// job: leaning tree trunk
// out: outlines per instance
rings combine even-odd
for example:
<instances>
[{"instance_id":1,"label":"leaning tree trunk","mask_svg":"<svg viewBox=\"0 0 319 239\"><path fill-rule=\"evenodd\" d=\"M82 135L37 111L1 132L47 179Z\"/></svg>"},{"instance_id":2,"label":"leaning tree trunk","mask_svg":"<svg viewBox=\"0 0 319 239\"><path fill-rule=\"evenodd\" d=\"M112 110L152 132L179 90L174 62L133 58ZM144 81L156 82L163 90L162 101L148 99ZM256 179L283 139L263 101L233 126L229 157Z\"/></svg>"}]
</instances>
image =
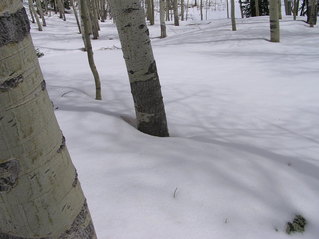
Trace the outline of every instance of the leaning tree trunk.
<instances>
[{"instance_id":1,"label":"leaning tree trunk","mask_svg":"<svg viewBox=\"0 0 319 239\"><path fill-rule=\"evenodd\" d=\"M53 111L52 104L49 98L31 38L28 17L22 4L21 0L1 0L0 7L0 152L0 239L29 239L33 238L60 239L91 239L96 238L94 229L86 201L81 189L76 170L73 165L65 145L65 140L59 127Z\"/></svg>"},{"instance_id":2,"label":"leaning tree trunk","mask_svg":"<svg viewBox=\"0 0 319 239\"><path fill-rule=\"evenodd\" d=\"M270 0L269 10L270 24L270 34L271 42L279 42L280 40L280 36L279 21L278 2L277 0Z\"/></svg>"},{"instance_id":3,"label":"leaning tree trunk","mask_svg":"<svg viewBox=\"0 0 319 239\"><path fill-rule=\"evenodd\" d=\"M236 31L237 30L236 27L235 10L235 1L233 0L231 0L231 19L232 27L232 31Z\"/></svg>"},{"instance_id":4,"label":"leaning tree trunk","mask_svg":"<svg viewBox=\"0 0 319 239\"><path fill-rule=\"evenodd\" d=\"M30 11L31 12L32 12L36 20L36 21L38 28L39 31L43 31L39 18L37 14L33 5L33 1L32 0L28 0ZM0 0L2 1L4 0Z\"/></svg>"},{"instance_id":5,"label":"leaning tree trunk","mask_svg":"<svg viewBox=\"0 0 319 239\"><path fill-rule=\"evenodd\" d=\"M160 0L160 22L161 34L161 38L165 38L167 35L166 31L165 16L165 7L166 3L165 0Z\"/></svg>"},{"instance_id":6,"label":"leaning tree trunk","mask_svg":"<svg viewBox=\"0 0 319 239\"><path fill-rule=\"evenodd\" d=\"M77 9L76 11L74 0L72 0L70 1L72 8L72 9L74 13L76 20L79 32L81 35L81 27L80 22L78 16Z\"/></svg>"},{"instance_id":7,"label":"leaning tree trunk","mask_svg":"<svg viewBox=\"0 0 319 239\"><path fill-rule=\"evenodd\" d=\"M42 20L43 26L46 26L46 22L45 20L43 11L40 0L36 0L36 3L37 9Z\"/></svg>"},{"instance_id":8,"label":"leaning tree trunk","mask_svg":"<svg viewBox=\"0 0 319 239\"><path fill-rule=\"evenodd\" d=\"M144 16L144 11L139 0L110 0L113 16L115 19L121 43L130 81L131 89L134 101L137 120L137 128L144 133L156 136L168 136L168 131L164 106L162 98L161 88L157 71L156 62L155 62L149 37L149 32L147 28Z\"/></svg>"},{"instance_id":9,"label":"leaning tree trunk","mask_svg":"<svg viewBox=\"0 0 319 239\"><path fill-rule=\"evenodd\" d=\"M101 100L102 99L101 92L101 87L100 78L94 61L93 54L92 46L90 37L89 20L88 4L87 0L80 0L80 8L81 18L83 25L83 29L82 34L84 38L85 50L86 48L90 68L94 77L96 90L96 95L95 99L97 100Z\"/></svg>"}]
</instances>

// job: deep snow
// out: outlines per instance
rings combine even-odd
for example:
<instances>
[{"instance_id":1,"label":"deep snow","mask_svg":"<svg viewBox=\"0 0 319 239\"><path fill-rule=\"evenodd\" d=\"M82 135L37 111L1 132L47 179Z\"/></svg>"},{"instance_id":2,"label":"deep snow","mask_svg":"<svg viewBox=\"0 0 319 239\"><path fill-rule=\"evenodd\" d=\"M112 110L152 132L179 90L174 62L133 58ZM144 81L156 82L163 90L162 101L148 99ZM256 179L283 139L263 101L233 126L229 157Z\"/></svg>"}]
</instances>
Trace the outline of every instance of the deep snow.
<instances>
[{"instance_id":1,"label":"deep snow","mask_svg":"<svg viewBox=\"0 0 319 239\"><path fill-rule=\"evenodd\" d=\"M65 23L55 15L47 18L47 27L39 33L32 25L32 36L36 47L46 55L39 60L48 86L48 90L56 109L56 115L67 140L67 144L87 198L99 239L209 239L213 238L234 239L264 239L298 238L317 239L319 234L319 97L318 90L319 36L317 27L309 28L302 17L295 21L286 16L281 22L281 43L269 43L269 17L237 19L237 31L232 33L229 19L225 19L225 12L215 12L217 17L201 22L195 17L177 27L168 21L168 39L159 39L160 32L158 24L150 27L153 48L158 67L171 137L159 138L142 134L133 127L135 114L125 66L115 26L110 21L101 24L101 39L93 41L95 61L102 80L103 101L94 101L94 81L87 62L86 53L80 50L83 44L73 17L69 14ZM285 224L297 214L302 214L308 221L305 233L288 236L285 232Z\"/></svg>"}]
</instances>

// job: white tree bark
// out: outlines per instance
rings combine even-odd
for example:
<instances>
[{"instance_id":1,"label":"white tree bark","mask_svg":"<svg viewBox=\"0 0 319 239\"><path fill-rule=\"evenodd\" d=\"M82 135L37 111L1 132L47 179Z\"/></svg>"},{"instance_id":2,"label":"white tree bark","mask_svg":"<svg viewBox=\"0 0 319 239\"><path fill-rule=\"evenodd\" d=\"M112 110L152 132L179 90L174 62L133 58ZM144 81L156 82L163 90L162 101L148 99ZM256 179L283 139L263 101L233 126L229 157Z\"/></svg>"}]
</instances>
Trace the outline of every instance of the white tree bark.
<instances>
[{"instance_id":1,"label":"white tree bark","mask_svg":"<svg viewBox=\"0 0 319 239\"><path fill-rule=\"evenodd\" d=\"M0 0L0 7L0 140L0 239L29 239L33 238L60 239L91 239L96 238L89 211L79 183L76 171L71 161L65 145L65 140L58 126L38 62L29 32L30 28L27 15L20 0Z\"/></svg>"},{"instance_id":2,"label":"white tree bark","mask_svg":"<svg viewBox=\"0 0 319 239\"><path fill-rule=\"evenodd\" d=\"M85 50L86 48L90 68L94 77L96 90L96 95L95 99L97 100L101 100L102 99L100 78L94 61L93 52L90 36L89 27L89 19L88 21L89 16L88 7L86 0L80 0L81 10L81 17L83 25L83 29L82 33L84 38Z\"/></svg>"},{"instance_id":3,"label":"white tree bark","mask_svg":"<svg viewBox=\"0 0 319 239\"><path fill-rule=\"evenodd\" d=\"M141 131L148 134L156 136L168 136L168 132L165 111L162 96L160 83L149 37L149 32L147 28L144 16L144 9L142 8L140 0L110 0L113 16L115 19L120 39L130 81L131 89L134 101L137 120L137 128Z\"/></svg>"}]
</instances>

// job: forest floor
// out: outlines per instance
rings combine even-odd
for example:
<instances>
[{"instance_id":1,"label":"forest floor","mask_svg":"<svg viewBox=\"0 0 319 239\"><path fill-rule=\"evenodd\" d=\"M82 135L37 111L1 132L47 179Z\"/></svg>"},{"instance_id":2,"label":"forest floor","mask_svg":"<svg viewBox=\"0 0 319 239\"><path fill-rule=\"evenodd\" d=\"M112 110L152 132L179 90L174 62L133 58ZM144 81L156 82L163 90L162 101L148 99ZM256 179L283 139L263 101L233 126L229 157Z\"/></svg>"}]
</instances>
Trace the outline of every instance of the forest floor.
<instances>
[{"instance_id":1,"label":"forest floor","mask_svg":"<svg viewBox=\"0 0 319 239\"><path fill-rule=\"evenodd\" d=\"M237 32L231 31L230 19L213 19L201 22L196 20L181 23L181 27L175 27L172 22L167 22L168 38L160 39L160 25L150 26L151 39L159 73L171 137L167 138L150 137L133 128L135 115L127 74L116 29L112 22L101 23L100 40L93 40L94 56L102 82L103 101L94 101L95 89L86 54L81 50L83 44L74 19L68 14L66 23L54 15L47 18L47 25L41 33L32 24L32 35L35 45L45 55L39 59L59 123L63 131L89 205L99 239L235 239L277 239L292 238L317 239L319 234L319 83L319 40L318 27L309 28L302 17L295 21L286 16L281 22L281 43L269 43L269 17L237 19ZM308 221L305 232L292 235L286 235L286 224L299 213Z\"/></svg>"}]
</instances>

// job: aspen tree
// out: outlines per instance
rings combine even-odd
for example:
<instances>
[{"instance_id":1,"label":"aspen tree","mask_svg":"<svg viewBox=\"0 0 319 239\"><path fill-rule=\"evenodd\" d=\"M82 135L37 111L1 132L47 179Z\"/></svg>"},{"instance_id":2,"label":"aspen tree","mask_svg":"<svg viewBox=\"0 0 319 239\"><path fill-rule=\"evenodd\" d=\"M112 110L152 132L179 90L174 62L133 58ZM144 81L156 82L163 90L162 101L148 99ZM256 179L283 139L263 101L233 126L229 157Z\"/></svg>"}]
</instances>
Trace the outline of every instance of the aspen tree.
<instances>
[{"instance_id":1,"label":"aspen tree","mask_svg":"<svg viewBox=\"0 0 319 239\"><path fill-rule=\"evenodd\" d=\"M297 0L293 0L293 18L295 21L298 13L298 9Z\"/></svg>"},{"instance_id":2,"label":"aspen tree","mask_svg":"<svg viewBox=\"0 0 319 239\"><path fill-rule=\"evenodd\" d=\"M49 98L38 61L30 35L30 27L25 9L23 8L21 0L0 0L0 7L0 239L30 239L34 238L51 239L96 239L95 233L88 207L80 185L76 171L72 163L65 144L65 140L55 118L51 102Z\"/></svg>"},{"instance_id":3,"label":"aspen tree","mask_svg":"<svg viewBox=\"0 0 319 239\"><path fill-rule=\"evenodd\" d=\"M178 0L173 0L173 4L174 18L174 24L175 26L179 26L179 20L178 5Z\"/></svg>"},{"instance_id":4,"label":"aspen tree","mask_svg":"<svg viewBox=\"0 0 319 239\"><path fill-rule=\"evenodd\" d=\"M170 15L171 1L170 0L166 0L166 20L169 21L170 21Z\"/></svg>"},{"instance_id":5,"label":"aspen tree","mask_svg":"<svg viewBox=\"0 0 319 239\"><path fill-rule=\"evenodd\" d=\"M200 13L201 19L203 22L203 0L200 0Z\"/></svg>"},{"instance_id":6,"label":"aspen tree","mask_svg":"<svg viewBox=\"0 0 319 239\"><path fill-rule=\"evenodd\" d=\"M232 27L232 31L236 31L237 30L236 27L235 10L235 1L233 0L231 0L231 19Z\"/></svg>"},{"instance_id":7,"label":"aspen tree","mask_svg":"<svg viewBox=\"0 0 319 239\"><path fill-rule=\"evenodd\" d=\"M259 9L259 0L255 0L255 12L256 16L260 16Z\"/></svg>"},{"instance_id":8,"label":"aspen tree","mask_svg":"<svg viewBox=\"0 0 319 239\"><path fill-rule=\"evenodd\" d=\"M37 9L42 20L43 26L46 26L46 21L45 20L43 11L40 0L36 0Z\"/></svg>"},{"instance_id":9,"label":"aspen tree","mask_svg":"<svg viewBox=\"0 0 319 239\"><path fill-rule=\"evenodd\" d=\"M270 41L273 42L279 42L280 40L280 33L279 24L278 1L276 0L270 0L269 10L270 26Z\"/></svg>"},{"instance_id":10,"label":"aspen tree","mask_svg":"<svg viewBox=\"0 0 319 239\"><path fill-rule=\"evenodd\" d=\"M161 38L165 38L167 35L166 31L165 16L165 0L159 0L160 2L160 20L161 34Z\"/></svg>"},{"instance_id":11,"label":"aspen tree","mask_svg":"<svg viewBox=\"0 0 319 239\"><path fill-rule=\"evenodd\" d=\"M37 14L33 5L33 1L32 0L28 0L30 11L31 12L32 12L36 20L36 21L38 28L39 31L43 31L39 18Z\"/></svg>"},{"instance_id":12,"label":"aspen tree","mask_svg":"<svg viewBox=\"0 0 319 239\"><path fill-rule=\"evenodd\" d=\"M76 11L74 0L72 0L70 1L72 8L72 9L74 13L76 20L79 32L81 35L81 27L80 22L78 16L77 9Z\"/></svg>"},{"instance_id":13,"label":"aspen tree","mask_svg":"<svg viewBox=\"0 0 319 239\"><path fill-rule=\"evenodd\" d=\"M89 19L88 21L89 15L88 4L87 0L80 0L81 18L83 25L83 29L82 34L84 38L85 47L87 54L90 68L94 77L96 90L96 100L100 100L102 99L101 92L101 87L100 78L94 62L92 46L90 37L89 26Z\"/></svg>"},{"instance_id":14,"label":"aspen tree","mask_svg":"<svg viewBox=\"0 0 319 239\"><path fill-rule=\"evenodd\" d=\"M164 106L159 79L149 36L149 32L146 25L144 11L139 0L110 0L112 13L116 23L120 39L128 73L134 102L137 121L137 128L141 131L147 134L164 137L168 135L168 131Z\"/></svg>"},{"instance_id":15,"label":"aspen tree","mask_svg":"<svg viewBox=\"0 0 319 239\"><path fill-rule=\"evenodd\" d=\"M227 18L229 18L229 0L226 0L226 8Z\"/></svg>"},{"instance_id":16,"label":"aspen tree","mask_svg":"<svg viewBox=\"0 0 319 239\"><path fill-rule=\"evenodd\" d=\"M314 27L315 24L316 26L317 18L318 11L317 8L317 0L309 0L308 6L307 10L308 22L310 26L310 27Z\"/></svg>"},{"instance_id":17,"label":"aspen tree","mask_svg":"<svg viewBox=\"0 0 319 239\"><path fill-rule=\"evenodd\" d=\"M184 13L185 9L184 11L185 5L184 0L181 0L181 21L184 21Z\"/></svg>"}]
</instances>

